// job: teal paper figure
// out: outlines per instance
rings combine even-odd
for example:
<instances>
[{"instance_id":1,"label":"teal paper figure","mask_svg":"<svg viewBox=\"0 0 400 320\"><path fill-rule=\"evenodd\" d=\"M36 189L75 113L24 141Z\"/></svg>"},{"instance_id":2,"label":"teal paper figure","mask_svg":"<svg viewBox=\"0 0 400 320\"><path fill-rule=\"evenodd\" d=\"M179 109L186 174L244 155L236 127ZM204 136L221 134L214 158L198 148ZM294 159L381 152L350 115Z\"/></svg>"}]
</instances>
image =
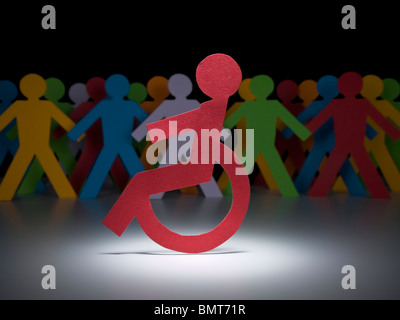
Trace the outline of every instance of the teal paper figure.
<instances>
[{"instance_id":1,"label":"teal paper figure","mask_svg":"<svg viewBox=\"0 0 400 320\"><path fill-rule=\"evenodd\" d=\"M136 118L141 122L147 117L147 113L135 102L130 100L124 100L124 97L129 93L130 85L126 77L117 73L106 80L105 87L108 97L97 104L67 135L73 140L76 140L98 120L101 119L103 135L103 140L104 146L97 159L80 193L80 198L94 198L98 195L103 183L115 160L119 156L131 178L144 169L132 145L132 140L131 133L133 129L134 118Z\"/></svg>"}]
</instances>

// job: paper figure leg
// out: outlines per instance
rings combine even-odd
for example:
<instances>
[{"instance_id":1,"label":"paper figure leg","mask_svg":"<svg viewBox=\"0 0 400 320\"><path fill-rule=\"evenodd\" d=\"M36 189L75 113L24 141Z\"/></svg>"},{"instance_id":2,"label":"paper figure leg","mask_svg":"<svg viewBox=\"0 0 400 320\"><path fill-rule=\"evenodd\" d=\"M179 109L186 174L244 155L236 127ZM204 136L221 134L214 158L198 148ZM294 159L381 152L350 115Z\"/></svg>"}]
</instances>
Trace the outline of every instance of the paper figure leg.
<instances>
[{"instance_id":1,"label":"paper figure leg","mask_svg":"<svg viewBox=\"0 0 400 320\"><path fill-rule=\"evenodd\" d=\"M352 155L362 177L364 182L365 182L366 186L370 193L373 198L383 198L387 199L391 197L390 196L382 180L379 175L379 174L372 161L365 149L354 150Z\"/></svg>"},{"instance_id":2,"label":"paper figure leg","mask_svg":"<svg viewBox=\"0 0 400 320\"><path fill-rule=\"evenodd\" d=\"M379 150L374 150L375 157L378 163L380 169L387 183L392 191L396 192L400 192L400 173L390 154L389 153L384 144L381 145L383 146L379 146Z\"/></svg>"},{"instance_id":3,"label":"paper figure leg","mask_svg":"<svg viewBox=\"0 0 400 320\"><path fill-rule=\"evenodd\" d=\"M110 169L116 158L116 153L112 150L103 149L99 155L88 177L84 186L83 187L79 197L83 199L91 199L96 198L101 189L101 188Z\"/></svg>"},{"instance_id":4,"label":"paper figure leg","mask_svg":"<svg viewBox=\"0 0 400 320\"><path fill-rule=\"evenodd\" d=\"M59 141L55 140L52 136L50 139L50 145L52 149L57 156L59 160L67 175L68 176L72 175L73 170L76 165L76 161L75 157L69 148L68 143L68 138L64 135Z\"/></svg>"},{"instance_id":5,"label":"paper figure leg","mask_svg":"<svg viewBox=\"0 0 400 320\"><path fill-rule=\"evenodd\" d=\"M356 196L366 196L367 194L366 190L362 182L356 173L349 159L346 159L341 169L340 170L340 174L345 184L347 189L351 195Z\"/></svg>"},{"instance_id":6,"label":"paper figure leg","mask_svg":"<svg viewBox=\"0 0 400 320\"><path fill-rule=\"evenodd\" d=\"M297 197L298 193L294 186L294 185L286 169L278 152L274 149L272 150L263 152L264 157L273 175L274 179L277 184L282 196L289 197Z\"/></svg>"},{"instance_id":7,"label":"paper figure leg","mask_svg":"<svg viewBox=\"0 0 400 320\"><path fill-rule=\"evenodd\" d=\"M320 165L323 160L325 156L325 151L317 146L314 147L311 151L302 167L302 168L297 176L294 181L294 184L299 193L305 194L308 190Z\"/></svg>"},{"instance_id":8,"label":"paper figure leg","mask_svg":"<svg viewBox=\"0 0 400 320\"><path fill-rule=\"evenodd\" d=\"M200 184L199 186L204 194L206 198L221 198L223 197L222 193L217 184L213 176L211 180L211 181L207 183Z\"/></svg>"},{"instance_id":9,"label":"paper figure leg","mask_svg":"<svg viewBox=\"0 0 400 320\"><path fill-rule=\"evenodd\" d=\"M347 158L347 154L343 153L338 153L334 148L326 163L312 187L309 193L309 196L322 197L327 195L337 176L337 175L341 168L344 162Z\"/></svg>"},{"instance_id":10,"label":"paper figure leg","mask_svg":"<svg viewBox=\"0 0 400 320\"><path fill-rule=\"evenodd\" d=\"M400 147L400 140L395 141L390 138L391 137L387 136L385 137L385 141L387 148L391 155L393 160L395 163L398 169L399 171L400 169L400 151L399 153Z\"/></svg>"},{"instance_id":11,"label":"paper figure leg","mask_svg":"<svg viewBox=\"0 0 400 320\"><path fill-rule=\"evenodd\" d=\"M127 170L130 177L134 177L138 172L141 172L145 170L138 156L133 148L127 148L120 152L120 158L126 169Z\"/></svg>"},{"instance_id":12,"label":"paper figure leg","mask_svg":"<svg viewBox=\"0 0 400 320\"><path fill-rule=\"evenodd\" d=\"M277 184L266 161L264 157L260 152L257 158L256 157L256 162L260 170L262 176L267 185L268 185L269 189L274 190L278 190L279 188Z\"/></svg>"},{"instance_id":13,"label":"paper figure leg","mask_svg":"<svg viewBox=\"0 0 400 320\"><path fill-rule=\"evenodd\" d=\"M76 194L69 181L65 175L56 158L53 152L49 149L37 154L37 157L45 172L56 192L59 198L76 198Z\"/></svg>"},{"instance_id":14,"label":"paper figure leg","mask_svg":"<svg viewBox=\"0 0 400 320\"><path fill-rule=\"evenodd\" d=\"M38 184L43 176L44 172L42 167L38 160L38 159L35 158L29 168L25 176L22 181L17 193L19 195L31 194L35 192L36 189Z\"/></svg>"},{"instance_id":15,"label":"paper figure leg","mask_svg":"<svg viewBox=\"0 0 400 320\"><path fill-rule=\"evenodd\" d=\"M117 157L114 162L110 170L110 172L111 176L122 192L124 190L130 178L120 158L118 157Z\"/></svg>"},{"instance_id":16,"label":"paper figure leg","mask_svg":"<svg viewBox=\"0 0 400 320\"><path fill-rule=\"evenodd\" d=\"M27 169L29 165L33 158L33 153L27 152L24 150L19 150L16 154L8 169L4 178L0 186L0 201L10 201L13 197Z\"/></svg>"}]
</instances>

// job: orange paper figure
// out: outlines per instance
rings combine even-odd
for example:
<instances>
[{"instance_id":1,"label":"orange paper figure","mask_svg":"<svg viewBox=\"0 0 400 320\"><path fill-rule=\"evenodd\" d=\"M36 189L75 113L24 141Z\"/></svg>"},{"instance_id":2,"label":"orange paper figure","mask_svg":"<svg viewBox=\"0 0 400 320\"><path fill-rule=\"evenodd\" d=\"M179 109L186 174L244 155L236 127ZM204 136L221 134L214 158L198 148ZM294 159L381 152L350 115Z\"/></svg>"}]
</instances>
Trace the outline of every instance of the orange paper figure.
<instances>
[{"instance_id":1,"label":"orange paper figure","mask_svg":"<svg viewBox=\"0 0 400 320\"><path fill-rule=\"evenodd\" d=\"M154 100L143 101L140 106L146 113L150 115L169 95L168 83L168 79L164 77L160 76L155 76L149 80L146 87L148 95ZM149 164L146 158L146 153L148 149L152 142L147 142L144 149L141 154L140 159L145 169L148 170L153 168L153 165Z\"/></svg>"},{"instance_id":2,"label":"orange paper figure","mask_svg":"<svg viewBox=\"0 0 400 320\"><path fill-rule=\"evenodd\" d=\"M59 123L64 129L69 131L75 124L59 109L52 102L39 99L46 93L46 82L43 78L36 74L28 74L20 80L20 88L21 92L28 100L16 100L0 117L0 130L4 129L15 117L17 120L18 134L20 146L0 186L0 200L4 201L8 201L12 199L29 165L35 156L36 156L59 197L62 198L75 198L76 194L65 175L49 145L51 120L53 119Z\"/></svg>"}]
</instances>

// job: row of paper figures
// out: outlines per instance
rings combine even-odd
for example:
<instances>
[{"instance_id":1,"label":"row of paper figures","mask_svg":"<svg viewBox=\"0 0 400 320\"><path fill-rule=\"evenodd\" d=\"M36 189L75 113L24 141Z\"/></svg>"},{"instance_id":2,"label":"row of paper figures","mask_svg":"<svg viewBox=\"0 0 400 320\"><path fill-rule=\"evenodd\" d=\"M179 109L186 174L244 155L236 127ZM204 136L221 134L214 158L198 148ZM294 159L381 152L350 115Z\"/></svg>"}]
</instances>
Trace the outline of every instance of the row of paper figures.
<instances>
[{"instance_id":1,"label":"row of paper figures","mask_svg":"<svg viewBox=\"0 0 400 320\"><path fill-rule=\"evenodd\" d=\"M50 182L59 197L68 198L79 196L83 198L96 198L109 174L122 191L135 173L154 168L145 159L146 150L151 143L146 141L146 124L199 108L200 102L188 98L193 89L191 80L183 74L176 74L168 79L160 76L153 77L145 86L140 83L129 84L128 79L122 75L114 75L105 80L95 76L85 84L77 83L71 86L66 97L64 84L57 78L44 79L34 73L22 78L19 84L20 91L28 100L16 100L18 89L11 81L0 81L0 162L5 173L0 186L0 200L7 201L18 195L43 191ZM363 77L350 71L340 77L324 76L317 81L306 80L298 84L290 80L281 81L276 87L277 100L267 98L275 91L275 84L269 76L261 75L243 80L238 91L240 98L228 107L224 124L225 128L254 129L254 161L260 169L254 183L265 184L271 189L278 189L283 196L296 196L300 193L324 197L330 190L347 191L352 195L369 195L378 198L389 198L389 192L400 192L400 141L396 141L400 124L400 103L396 99L400 93L400 86L397 80L369 75ZM206 197L220 197L231 192L229 177L224 172L206 184L183 189L183 193L198 193L200 189ZM99 103L103 98L113 102L113 108L105 108ZM13 156L11 161L5 161L8 152ZM156 194L153 198L161 198L163 194ZM43 179L45 173L49 180Z\"/></svg>"}]
</instances>

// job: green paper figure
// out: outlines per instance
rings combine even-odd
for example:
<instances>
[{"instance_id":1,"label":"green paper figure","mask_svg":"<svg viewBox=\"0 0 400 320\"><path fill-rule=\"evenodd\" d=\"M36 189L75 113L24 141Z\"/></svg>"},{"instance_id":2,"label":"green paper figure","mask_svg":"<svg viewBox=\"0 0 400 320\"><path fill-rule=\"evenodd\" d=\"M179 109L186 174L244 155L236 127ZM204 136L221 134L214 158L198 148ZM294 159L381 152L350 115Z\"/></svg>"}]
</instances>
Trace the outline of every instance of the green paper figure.
<instances>
[{"instance_id":1,"label":"green paper figure","mask_svg":"<svg viewBox=\"0 0 400 320\"><path fill-rule=\"evenodd\" d=\"M383 79L384 89L380 97L388 101L400 112L400 102L395 100L399 97L400 93L400 85L398 81L394 79L390 78L385 78L387 79ZM391 155L394 162L400 171L400 140L395 141L386 134L385 141L387 148Z\"/></svg>"},{"instance_id":2,"label":"green paper figure","mask_svg":"<svg viewBox=\"0 0 400 320\"><path fill-rule=\"evenodd\" d=\"M250 90L256 97L256 101L246 101L224 122L224 126L230 129L238 123L242 118L246 118L246 129L254 129L254 160L261 153L268 165L282 196L293 197L297 197L298 193L275 146L276 129L276 124L278 118L288 126L303 141L311 135L311 132L307 129L277 100L267 100L268 96L274 91L274 81L268 76L264 75L260 75L253 78L250 84Z\"/></svg>"},{"instance_id":3,"label":"green paper figure","mask_svg":"<svg viewBox=\"0 0 400 320\"><path fill-rule=\"evenodd\" d=\"M50 146L56 155L65 171L67 176L69 176L76 164L76 160L68 145L68 139L66 135L57 140L50 134ZM55 104L64 114L69 115L74 109L70 103L66 102L60 102L60 99L65 95L65 87L61 80L54 78L46 78L47 89L44 97ZM17 192L18 195L29 194L34 193L37 188L38 184L43 176L44 172L42 167L36 158L32 163L23 180ZM59 125L52 119L51 126L51 132L53 132Z\"/></svg>"}]
</instances>

